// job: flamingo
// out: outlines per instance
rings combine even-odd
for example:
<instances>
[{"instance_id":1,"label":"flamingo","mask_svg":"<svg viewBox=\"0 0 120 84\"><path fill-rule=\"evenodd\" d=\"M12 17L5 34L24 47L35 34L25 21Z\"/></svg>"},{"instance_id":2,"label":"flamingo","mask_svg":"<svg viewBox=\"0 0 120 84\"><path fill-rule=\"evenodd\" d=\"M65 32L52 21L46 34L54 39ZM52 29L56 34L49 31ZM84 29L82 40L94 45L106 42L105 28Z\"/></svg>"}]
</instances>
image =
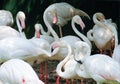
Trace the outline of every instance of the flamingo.
<instances>
[{"instance_id":1,"label":"flamingo","mask_svg":"<svg viewBox=\"0 0 120 84\"><path fill-rule=\"evenodd\" d=\"M48 32L44 32L46 31L44 30L42 25L37 23L35 24L35 28L37 28L39 33L39 30L41 31L42 35L38 35L41 37L39 38L42 38L49 42L50 45L53 41L54 43L54 39L51 35L50 37L50 31L48 29Z\"/></svg>"},{"instance_id":2,"label":"flamingo","mask_svg":"<svg viewBox=\"0 0 120 84\"><path fill-rule=\"evenodd\" d=\"M20 11L19 11L16 16L16 20L18 27L18 28L20 32L19 32L13 28L9 26L0 26L0 40L5 38L8 37L21 37L25 38L24 33L22 31L23 28L25 28L25 22L24 24L25 20L24 22L25 18L25 15ZM20 21L22 26L20 26L19 19Z\"/></svg>"},{"instance_id":3,"label":"flamingo","mask_svg":"<svg viewBox=\"0 0 120 84\"><path fill-rule=\"evenodd\" d=\"M115 45L116 47L118 43L118 39L116 27L117 26L113 25L113 23L108 20L105 20L105 17L102 13L98 12L97 14L96 12L93 16L93 20L95 24L93 28L94 29L92 29L87 32L87 36L90 40L94 42L97 47L101 52L105 50L111 50L111 46L112 48L111 44L113 44L114 39L115 41ZM96 20L98 19L102 20L100 21Z\"/></svg>"},{"instance_id":4,"label":"flamingo","mask_svg":"<svg viewBox=\"0 0 120 84\"><path fill-rule=\"evenodd\" d=\"M40 80L39 79L37 75L33 69L30 65L31 64L29 64L26 62L20 59L11 59L7 61L0 66L0 79L3 84L43 84L45 83Z\"/></svg>"},{"instance_id":5,"label":"flamingo","mask_svg":"<svg viewBox=\"0 0 120 84\"><path fill-rule=\"evenodd\" d=\"M46 25L49 29L55 39L55 40L59 38L58 37L55 32L51 32L54 30L51 28L52 24L54 24L58 25L60 29L60 34L62 38L62 33L61 26L65 26L63 25L67 24L68 21L71 20L74 15L86 16L86 17L90 18L88 14L83 11L79 9L74 8L74 7L69 4L65 2L61 2L59 3L55 3L47 7L45 11L44 10L43 18Z\"/></svg>"},{"instance_id":6,"label":"flamingo","mask_svg":"<svg viewBox=\"0 0 120 84\"><path fill-rule=\"evenodd\" d=\"M19 11L16 16L16 21L18 28L18 30L22 38L26 38L25 33L23 32L25 29L25 19L26 17L23 11Z\"/></svg>"},{"instance_id":7,"label":"flamingo","mask_svg":"<svg viewBox=\"0 0 120 84\"><path fill-rule=\"evenodd\" d=\"M75 65L78 63L74 60L73 56L74 57L72 53L72 50L70 45L65 41L58 41L60 42L56 42L53 46L53 50L54 49L58 47L67 47L68 49L68 53L66 57L57 65L56 70L57 74L61 77L65 79L84 79L80 77L76 74L75 69ZM62 72L62 67L64 69ZM58 80L57 79L57 84L58 84Z\"/></svg>"},{"instance_id":8,"label":"flamingo","mask_svg":"<svg viewBox=\"0 0 120 84\"><path fill-rule=\"evenodd\" d=\"M7 38L6 38L0 41L0 63L10 59L17 58L22 59L26 61L30 64L33 65L36 60L36 65L37 63L39 64L46 60L47 58L51 56L51 55L52 54L47 51L38 46L37 46L31 42L30 41L30 40L22 38L11 37Z\"/></svg>"},{"instance_id":9,"label":"flamingo","mask_svg":"<svg viewBox=\"0 0 120 84\"><path fill-rule=\"evenodd\" d=\"M75 48L76 48L75 56L75 60L78 62L76 66L76 70L75 68L77 74L81 77L87 78L91 78L95 80L98 83L96 84L100 84L105 83L109 81L113 83L115 81L119 82L120 84L120 71L119 73L120 68L120 64L116 61L107 55L102 54L98 54L90 55L91 53L91 49L89 45L87 43L83 42L79 41L81 42L76 42Z\"/></svg>"},{"instance_id":10,"label":"flamingo","mask_svg":"<svg viewBox=\"0 0 120 84\"><path fill-rule=\"evenodd\" d=\"M35 29L35 33L34 37L30 38L32 39L27 39L35 45L49 52L51 52L50 49L50 43L46 40L43 38L42 39L40 33L40 29L39 25L36 24L35 27L36 25Z\"/></svg>"},{"instance_id":11,"label":"flamingo","mask_svg":"<svg viewBox=\"0 0 120 84\"><path fill-rule=\"evenodd\" d=\"M51 53L48 52L42 49L41 48L34 45L30 42L29 41L29 40L22 38L11 37L3 39L0 41L0 63L10 59L17 58L25 60L32 65L35 60L38 60L38 62L42 62L43 61L42 56L44 59L45 55L47 58L47 56L51 56Z\"/></svg>"},{"instance_id":12,"label":"flamingo","mask_svg":"<svg viewBox=\"0 0 120 84\"><path fill-rule=\"evenodd\" d=\"M74 42L80 41L80 38L78 38L77 36L72 36L72 35L65 36L61 38L59 38L55 31L52 29L52 26L45 20L45 22L48 28L52 29L52 31L51 32L54 37L55 40L55 42L52 43L51 46L54 45L54 44L56 41L60 41L63 40L64 41L64 40L67 41L71 45L72 48L74 45L73 41L72 40L74 40ZM61 50L60 48L57 48L52 52L52 56L50 57L50 60L63 60L67 54L68 53L66 48L62 48ZM81 24L85 24L82 21ZM81 25L82 27L83 25ZM71 39L73 39L71 40ZM55 33L55 34L54 33ZM59 49L60 49L60 50Z\"/></svg>"},{"instance_id":13,"label":"flamingo","mask_svg":"<svg viewBox=\"0 0 120 84\"><path fill-rule=\"evenodd\" d=\"M11 12L7 10L0 10L0 26L12 26L13 24L13 16Z\"/></svg>"},{"instance_id":14,"label":"flamingo","mask_svg":"<svg viewBox=\"0 0 120 84\"><path fill-rule=\"evenodd\" d=\"M84 36L84 35L77 31L77 29L75 27L74 23L75 23L79 24L83 29L85 26L80 17L76 15L76 16L73 17L72 21L71 25L72 24L73 29L79 36L80 37L86 42L89 43L89 44L92 48L90 41L87 39L88 38ZM50 59L61 60L65 58L67 56L68 50L64 48L56 47L58 48L54 49L53 53L52 51L53 56L51 57L50 58ZM60 38L60 41L64 41L68 42L71 46L73 48L74 46L73 41L71 41L71 37L70 36L67 36ZM74 43L78 41L80 41L80 39L76 40L75 39L74 37ZM55 44L57 41L53 43L52 46L55 45ZM68 37L69 37L69 38L68 39ZM73 49L72 49L72 50L73 50Z\"/></svg>"},{"instance_id":15,"label":"flamingo","mask_svg":"<svg viewBox=\"0 0 120 84\"><path fill-rule=\"evenodd\" d=\"M43 49L50 53L51 53L50 49L50 45L49 41L41 37L43 35L40 35L40 24L35 24L35 34L33 38L32 38L28 40L34 44L34 45ZM45 61L45 65L43 66L43 65L44 64L39 62L40 64L40 79L42 80L44 76L45 80L45 82L46 84L48 75L47 70L47 60L49 57L50 56L46 57L46 56L41 59L44 59L43 63ZM47 36L49 40L50 39L53 37L50 38L50 37L46 35L46 38ZM45 70L43 71L43 67L46 67L45 68ZM45 75L43 75L43 73L44 71L45 73ZM52 40L51 39L51 41L52 41ZM38 61L39 61L39 60L38 59Z\"/></svg>"}]
</instances>

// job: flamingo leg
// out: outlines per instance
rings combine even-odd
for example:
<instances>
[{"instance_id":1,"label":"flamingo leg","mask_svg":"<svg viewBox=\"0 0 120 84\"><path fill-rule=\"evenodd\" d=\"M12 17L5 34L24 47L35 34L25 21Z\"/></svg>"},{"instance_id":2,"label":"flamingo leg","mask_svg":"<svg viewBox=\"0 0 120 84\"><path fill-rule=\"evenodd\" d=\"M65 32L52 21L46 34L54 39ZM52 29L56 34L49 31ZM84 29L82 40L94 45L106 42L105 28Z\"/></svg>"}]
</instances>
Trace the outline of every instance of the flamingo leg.
<instances>
[{"instance_id":1,"label":"flamingo leg","mask_svg":"<svg viewBox=\"0 0 120 84\"><path fill-rule=\"evenodd\" d=\"M44 64L40 63L40 75L39 76L40 80L43 80L43 66L42 65Z\"/></svg>"},{"instance_id":2,"label":"flamingo leg","mask_svg":"<svg viewBox=\"0 0 120 84\"><path fill-rule=\"evenodd\" d=\"M72 84L74 84L74 79L72 79Z\"/></svg>"},{"instance_id":3,"label":"flamingo leg","mask_svg":"<svg viewBox=\"0 0 120 84\"><path fill-rule=\"evenodd\" d=\"M48 66L48 62L46 60L45 65L45 75L44 76L45 80L45 84L48 84L48 69L47 71L48 67L47 64Z\"/></svg>"},{"instance_id":4,"label":"flamingo leg","mask_svg":"<svg viewBox=\"0 0 120 84\"><path fill-rule=\"evenodd\" d=\"M84 84L84 79L81 79L81 84Z\"/></svg>"},{"instance_id":5,"label":"flamingo leg","mask_svg":"<svg viewBox=\"0 0 120 84\"><path fill-rule=\"evenodd\" d=\"M61 25L59 25L60 37L63 37Z\"/></svg>"},{"instance_id":6,"label":"flamingo leg","mask_svg":"<svg viewBox=\"0 0 120 84\"><path fill-rule=\"evenodd\" d=\"M56 84L60 84L60 77L58 76L56 80Z\"/></svg>"},{"instance_id":7,"label":"flamingo leg","mask_svg":"<svg viewBox=\"0 0 120 84\"><path fill-rule=\"evenodd\" d=\"M66 79L66 84L69 84L69 79Z\"/></svg>"}]
</instances>

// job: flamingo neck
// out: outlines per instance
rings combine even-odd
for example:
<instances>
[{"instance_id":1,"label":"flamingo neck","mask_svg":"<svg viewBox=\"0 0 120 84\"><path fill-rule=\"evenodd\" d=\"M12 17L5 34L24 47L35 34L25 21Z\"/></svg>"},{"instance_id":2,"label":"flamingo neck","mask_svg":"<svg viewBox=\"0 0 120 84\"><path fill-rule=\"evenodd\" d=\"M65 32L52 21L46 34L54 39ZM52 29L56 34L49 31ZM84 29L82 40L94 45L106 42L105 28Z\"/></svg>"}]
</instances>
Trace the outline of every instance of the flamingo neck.
<instances>
[{"instance_id":1,"label":"flamingo neck","mask_svg":"<svg viewBox=\"0 0 120 84\"><path fill-rule=\"evenodd\" d=\"M91 52L91 49L89 45L85 43L80 45L81 46L83 46L85 47L85 49L76 50L80 52L77 54L75 54L75 56L79 56L81 58L82 64L78 63L76 65L76 69L75 69L77 74L82 77L89 78L90 78L89 74L87 72L84 67L84 63L87 57L90 56ZM84 47L80 47L82 48ZM84 51L81 51L82 50Z\"/></svg>"},{"instance_id":2,"label":"flamingo neck","mask_svg":"<svg viewBox=\"0 0 120 84\"><path fill-rule=\"evenodd\" d=\"M46 33L45 30L44 31L43 26L40 27L41 34L46 35L50 35L50 31L48 30Z\"/></svg>"},{"instance_id":3,"label":"flamingo neck","mask_svg":"<svg viewBox=\"0 0 120 84\"><path fill-rule=\"evenodd\" d=\"M80 42L78 46L77 44L77 47L75 51L75 59L76 57L80 59L83 64L87 57L89 57L91 54L91 49L89 45L87 43L83 42L81 44ZM79 46L80 46L80 47L79 48Z\"/></svg>"},{"instance_id":4,"label":"flamingo neck","mask_svg":"<svg viewBox=\"0 0 120 84\"><path fill-rule=\"evenodd\" d=\"M52 27L48 21L46 16L47 14L46 10L43 16L44 21L48 29L51 33L56 41L57 40L59 39L59 38L55 31L54 31Z\"/></svg>"},{"instance_id":5,"label":"flamingo neck","mask_svg":"<svg viewBox=\"0 0 120 84\"><path fill-rule=\"evenodd\" d=\"M111 25L110 27L108 26L108 27L113 34L113 35L115 39L115 47L114 48L116 48L118 46L118 34L115 26L112 25L112 23L108 24ZM112 27L111 27L112 26Z\"/></svg>"},{"instance_id":6,"label":"flamingo neck","mask_svg":"<svg viewBox=\"0 0 120 84\"><path fill-rule=\"evenodd\" d=\"M66 46L68 49L68 53L65 59L60 62L57 66L56 70L57 74L61 77L68 78L68 74L66 70L62 71L62 67L64 67L64 65L68 62L72 55L72 50L69 44L66 45Z\"/></svg>"},{"instance_id":7,"label":"flamingo neck","mask_svg":"<svg viewBox=\"0 0 120 84\"><path fill-rule=\"evenodd\" d=\"M88 38L86 36L79 32L75 26L75 23L73 19L72 21L72 27L75 33L81 38L82 38L83 41L87 42L90 46L92 49L92 45Z\"/></svg>"},{"instance_id":8,"label":"flamingo neck","mask_svg":"<svg viewBox=\"0 0 120 84\"><path fill-rule=\"evenodd\" d=\"M104 24L100 22L102 21L98 21L97 16L98 18L97 14L94 14L93 17L93 22L97 25L101 27L105 27L105 25L102 25Z\"/></svg>"},{"instance_id":9,"label":"flamingo neck","mask_svg":"<svg viewBox=\"0 0 120 84\"><path fill-rule=\"evenodd\" d=\"M19 32L21 36L21 37L26 39L25 33L23 31L22 33L22 28L19 21L18 16L17 14L16 21Z\"/></svg>"}]
</instances>

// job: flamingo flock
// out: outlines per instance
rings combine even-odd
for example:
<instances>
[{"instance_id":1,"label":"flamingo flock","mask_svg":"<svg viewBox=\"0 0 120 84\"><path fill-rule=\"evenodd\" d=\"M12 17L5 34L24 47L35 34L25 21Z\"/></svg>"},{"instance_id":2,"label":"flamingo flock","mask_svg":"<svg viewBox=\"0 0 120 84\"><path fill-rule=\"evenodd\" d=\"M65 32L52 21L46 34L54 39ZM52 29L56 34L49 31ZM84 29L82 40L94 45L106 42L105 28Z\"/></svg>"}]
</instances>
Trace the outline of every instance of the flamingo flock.
<instances>
[{"instance_id":1,"label":"flamingo flock","mask_svg":"<svg viewBox=\"0 0 120 84\"><path fill-rule=\"evenodd\" d=\"M96 12L93 16L92 20L94 24L92 28L88 31L86 35L82 33L77 29L75 24L79 25L82 31L83 29L87 27L83 21L81 17L84 16L90 19L90 16L85 12L65 2L61 2L59 3L55 3L51 5L46 8L43 14L43 20L47 28L47 33L44 29L41 23L36 23L34 27L35 31L34 37L28 39L25 34L24 30L26 27L25 23L25 19L26 17L24 12L23 11L19 11L16 15L16 22L18 30L15 29L11 27L14 21L13 17L11 12L6 10L0 10L0 64L1 62L0 69L0 84L49 84L49 75L47 71L47 61L50 60L55 60L59 61L59 62L56 67L55 71L58 76L56 80L56 84L60 84L60 80L59 79L60 77L64 79L66 79L66 84L69 84L68 79L72 80L72 84L74 84L74 80L82 80L81 84L84 84L83 80L86 79L90 78L94 80L97 84L107 83L108 82L112 82L110 83L116 82L120 83L120 55L119 57L120 50L120 46L118 40L117 24L113 22L112 23L112 19L106 19L104 14L100 12ZM71 26L76 35L71 35L63 36L62 27L68 23L68 21L71 21ZM33 66L35 64L40 64L40 71L38 72L43 73L39 75L34 71ZM60 31L60 38L59 36L56 32L53 27L53 23L59 27ZM90 52L95 51L93 47L94 46L100 50L100 53L95 54ZM107 50L111 50L109 55L106 54ZM46 62L45 66L43 66L42 62ZM45 75L44 76L43 71L45 71ZM91 43L93 42L94 44Z\"/></svg>"}]
</instances>

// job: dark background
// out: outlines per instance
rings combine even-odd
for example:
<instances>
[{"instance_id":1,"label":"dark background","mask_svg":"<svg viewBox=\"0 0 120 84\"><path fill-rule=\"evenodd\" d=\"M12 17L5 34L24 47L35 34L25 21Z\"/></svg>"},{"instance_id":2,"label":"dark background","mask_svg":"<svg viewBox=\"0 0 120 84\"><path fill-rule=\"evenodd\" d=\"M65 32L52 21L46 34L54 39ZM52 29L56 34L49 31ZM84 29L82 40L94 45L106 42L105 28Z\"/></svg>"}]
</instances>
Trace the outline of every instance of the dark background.
<instances>
[{"instance_id":1,"label":"dark background","mask_svg":"<svg viewBox=\"0 0 120 84\"><path fill-rule=\"evenodd\" d=\"M28 38L31 38L34 34L34 27L35 23L41 23L45 29L46 27L43 21L43 13L46 8L50 5L54 3L61 2L66 2L70 4L76 8L78 8L84 11L89 14L90 17L92 18L93 14L97 12L102 12L108 20L110 17L113 21L114 22L117 24L118 28L117 31L118 29L118 35L120 32L119 33L120 29L120 24L119 26L120 20L120 1L118 0L0 0L0 9L4 9L9 10L13 13L14 18L16 17L16 13L20 10L24 12L25 12L26 16L26 27L27 27L25 31L26 34ZM88 19L84 17L84 19L82 16L82 18L86 25L86 27L83 31L79 30L82 32L86 35L87 31L92 28L94 24L93 23L91 18L91 20ZM64 26L63 31L63 35L67 35L70 34L75 35L75 34L72 29L73 28L69 28L71 27L70 21L68 24ZM13 27L16 28L16 23L14 23ZM58 32L57 28L55 28L56 32ZM56 27L58 26L53 26Z\"/></svg>"}]
</instances>

